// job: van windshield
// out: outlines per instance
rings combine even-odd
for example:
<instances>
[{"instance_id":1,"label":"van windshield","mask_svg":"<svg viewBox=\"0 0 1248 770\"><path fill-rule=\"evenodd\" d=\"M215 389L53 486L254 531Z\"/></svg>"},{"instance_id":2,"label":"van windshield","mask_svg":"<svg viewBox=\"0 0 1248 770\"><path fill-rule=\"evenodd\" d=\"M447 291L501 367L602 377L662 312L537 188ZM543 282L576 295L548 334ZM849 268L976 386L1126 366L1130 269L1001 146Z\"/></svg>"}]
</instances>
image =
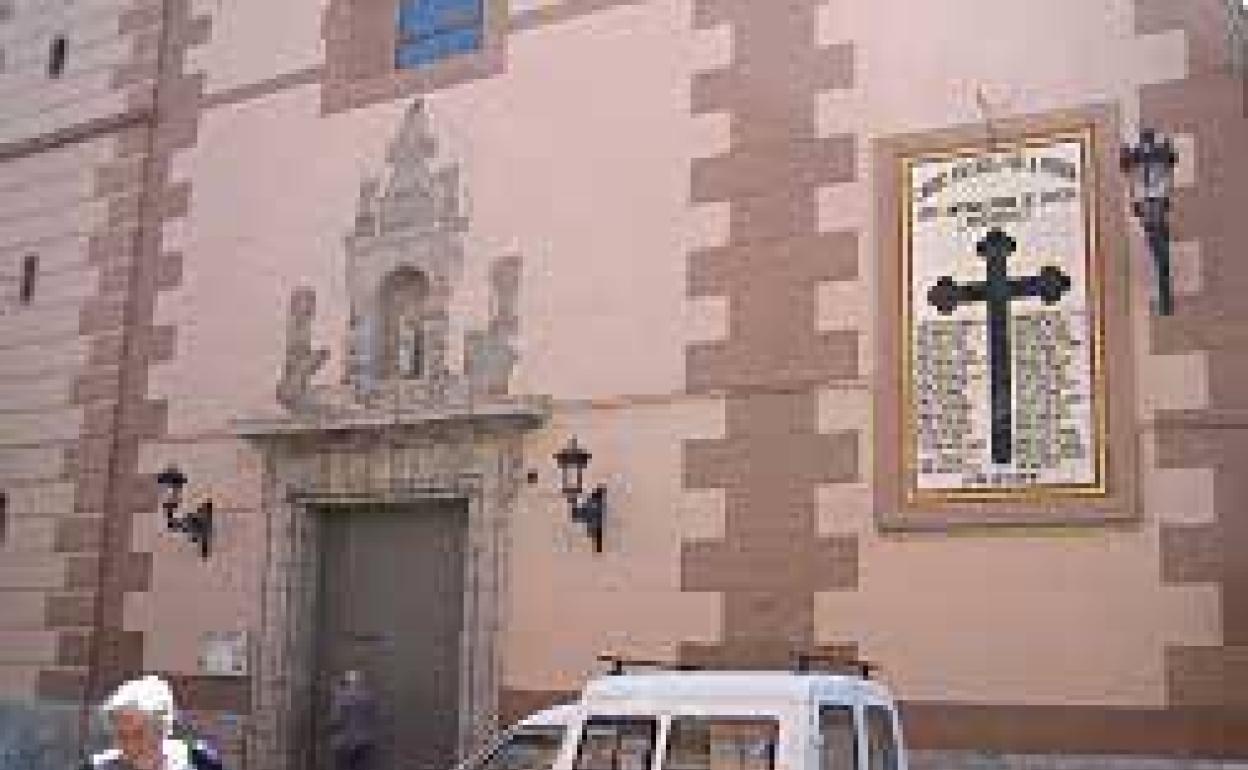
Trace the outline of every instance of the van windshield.
<instances>
[{"instance_id":1,"label":"van windshield","mask_svg":"<svg viewBox=\"0 0 1248 770\"><path fill-rule=\"evenodd\" d=\"M672 719L664 768L668 770L775 770L779 725L775 719L767 719L732 717L693 717L677 716Z\"/></svg>"},{"instance_id":2,"label":"van windshield","mask_svg":"<svg viewBox=\"0 0 1248 770\"><path fill-rule=\"evenodd\" d=\"M482 755L476 760L465 765L461 770L549 770L557 757L566 728L562 725L522 726L502 739L497 746Z\"/></svg>"},{"instance_id":3,"label":"van windshield","mask_svg":"<svg viewBox=\"0 0 1248 770\"><path fill-rule=\"evenodd\" d=\"M658 730L658 721L653 718L625 717L601 717L595 716L586 721L573 770L648 770L651 766L651 760Z\"/></svg>"}]
</instances>

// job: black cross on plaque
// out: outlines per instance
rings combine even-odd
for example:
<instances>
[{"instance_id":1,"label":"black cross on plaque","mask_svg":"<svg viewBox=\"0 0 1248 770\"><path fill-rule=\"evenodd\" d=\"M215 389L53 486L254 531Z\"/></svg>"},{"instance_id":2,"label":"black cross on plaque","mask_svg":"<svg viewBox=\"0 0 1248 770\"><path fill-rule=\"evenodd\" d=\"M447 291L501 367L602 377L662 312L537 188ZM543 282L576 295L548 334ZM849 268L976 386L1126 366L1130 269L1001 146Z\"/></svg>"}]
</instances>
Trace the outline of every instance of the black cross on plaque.
<instances>
[{"instance_id":1,"label":"black cross on plaque","mask_svg":"<svg viewBox=\"0 0 1248 770\"><path fill-rule=\"evenodd\" d=\"M1012 367L1010 341L1010 301L1021 298L1038 297L1046 304L1055 304L1071 288L1071 279L1056 266L1044 266L1036 276L1016 278L1009 277L1007 260L1016 250L1016 241L999 228L993 228L977 245L977 253L987 260L986 281L959 284L949 276L942 277L928 290L928 302L944 315L951 314L959 305L983 301L987 306L987 318L991 404L991 460L997 464L1010 464L1012 456Z\"/></svg>"}]
</instances>

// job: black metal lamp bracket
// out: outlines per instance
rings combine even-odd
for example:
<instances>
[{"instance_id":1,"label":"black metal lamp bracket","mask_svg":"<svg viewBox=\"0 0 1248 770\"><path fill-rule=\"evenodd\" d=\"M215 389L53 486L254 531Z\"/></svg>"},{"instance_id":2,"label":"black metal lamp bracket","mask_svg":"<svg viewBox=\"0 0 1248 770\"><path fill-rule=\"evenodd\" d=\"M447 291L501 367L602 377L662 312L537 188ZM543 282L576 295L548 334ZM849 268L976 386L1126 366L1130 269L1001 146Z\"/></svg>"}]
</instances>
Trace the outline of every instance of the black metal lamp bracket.
<instances>
[{"instance_id":1,"label":"black metal lamp bracket","mask_svg":"<svg viewBox=\"0 0 1248 770\"><path fill-rule=\"evenodd\" d=\"M176 516L174 506L165 504L166 526L168 531L186 534L189 540L199 546L201 557L207 559L210 553L213 530L213 505L210 499L200 504L195 510L191 511L180 517Z\"/></svg>"},{"instance_id":2,"label":"black metal lamp bracket","mask_svg":"<svg viewBox=\"0 0 1248 770\"><path fill-rule=\"evenodd\" d=\"M606 486L599 485L581 500L575 497L569 497L572 521L585 525L587 534L591 539L594 545L594 553L602 553L603 526L606 512Z\"/></svg>"}]
</instances>

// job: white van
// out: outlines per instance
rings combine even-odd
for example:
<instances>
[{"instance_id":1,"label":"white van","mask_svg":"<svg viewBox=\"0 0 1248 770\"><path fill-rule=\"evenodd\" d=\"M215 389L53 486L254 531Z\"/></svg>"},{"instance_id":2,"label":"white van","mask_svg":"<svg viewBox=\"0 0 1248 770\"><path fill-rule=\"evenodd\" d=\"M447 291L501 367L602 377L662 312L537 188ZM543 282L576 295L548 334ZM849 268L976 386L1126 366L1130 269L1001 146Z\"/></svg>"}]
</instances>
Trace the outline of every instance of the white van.
<instances>
[{"instance_id":1,"label":"white van","mask_svg":"<svg viewBox=\"0 0 1248 770\"><path fill-rule=\"evenodd\" d=\"M538 713L518 723L490 748L460 766L462 770L908 770L896 705L884 686L861 677L819 673L749 672L665 672L606 676L590 681L579 702Z\"/></svg>"}]
</instances>

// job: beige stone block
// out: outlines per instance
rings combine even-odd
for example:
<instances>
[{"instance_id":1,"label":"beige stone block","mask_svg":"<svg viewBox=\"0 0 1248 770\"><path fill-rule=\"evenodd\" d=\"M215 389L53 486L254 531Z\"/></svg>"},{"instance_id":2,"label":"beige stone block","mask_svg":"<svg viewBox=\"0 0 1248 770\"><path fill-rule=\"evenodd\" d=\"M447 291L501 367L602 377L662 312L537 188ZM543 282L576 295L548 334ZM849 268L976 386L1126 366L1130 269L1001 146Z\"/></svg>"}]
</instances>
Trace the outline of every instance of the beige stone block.
<instances>
[{"instance_id":1,"label":"beige stone block","mask_svg":"<svg viewBox=\"0 0 1248 770\"><path fill-rule=\"evenodd\" d=\"M0 667L17 664L51 664L55 662L57 645L57 633L45 631L22 631L0 630Z\"/></svg>"},{"instance_id":2,"label":"beige stone block","mask_svg":"<svg viewBox=\"0 0 1248 770\"><path fill-rule=\"evenodd\" d=\"M690 249L712 248L725 245L729 239L730 216L730 205L725 202L712 202L690 207L688 217L688 230L687 239Z\"/></svg>"},{"instance_id":3,"label":"beige stone block","mask_svg":"<svg viewBox=\"0 0 1248 770\"><path fill-rule=\"evenodd\" d=\"M1172 246L1172 274L1173 288L1176 295L1191 294L1199 294L1204 288L1204 268L1202 257L1201 242L1197 240L1175 242Z\"/></svg>"},{"instance_id":4,"label":"beige stone block","mask_svg":"<svg viewBox=\"0 0 1248 770\"><path fill-rule=\"evenodd\" d=\"M1216 519L1215 496L1216 468L1158 468L1156 462L1157 452L1154 432L1144 433L1140 444L1142 476L1141 481L1141 497L1147 519L1172 524L1183 524L1192 525L1213 523Z\"/></svg>"},{"instance_id":5,"label":"beige stone block","mask_svg":"<svg viewBox=\"0 0 1248 770\"><path fill-rule=\"evenodd\" d=\"M843 330L864 331L869 330L873 322L873 294L865 282L856 280L822 282L816 285L816 328L820 331L838 331Z\"/></svg>"},{"instance_id":6,"label":"beige stone block","mask_svg":"<svg viewBox=\"0 0 1248 770\"><path fill-rule=\"evenodd\" d=\"M7 699L27 701L35 697L39 666L17 664L19 665L0 665L0 699Z\"/></svg>"},{"instance_id":7,"label":"beige stone block","mask_svg":"<svg viewBox=\"0 0 1248 770\"><path fill-rule=\"evenodd\" d=\"M724 539L726 531L725 490L718 488L683 491L678 499L676 511L680 524L681 537L683 541L703 541Z\"/></svg>"},{"instance_id":8,"label":"beige stone block","mask_svg":"<svg viewBox=\"0 0 1248 770\"><path fill-rule=\"evenodd\" d=\"M14 516L7 522L7 532L0 546L0 554L21 552L28 553L52 553L54 545L54 536L57 518L53 517Z\"/></svg>"},{"instance_id":9,"label":"beige stone block","mask_svg":"<svg viewBox=\"0 0 1248 770\"><path fill-rule=\"evenodd\" d=\"M75 484L70 482L52 482L19 486L8 489L8 509L11 516L18 517L26 516L39 517L63 515L74 511L76 492Z\"/></svg>"},{"instance_id":10,"label":"beige stone block","mask_svg":"<svg viewBox=\"0 0 1248 770\"><path fill-rule=\"evenodd\" d=\"M48 553L6 553L0 561L0 587L24 589L52 589L61 588L65 582L65 559L60 555Z\"/></svg>"},{"instance_id":11,"label":"beige stone block","mask_svg":"<svg viewBox=\"0 0 1248 770\"><path fill-rule=\"evenodd\" d=\"M869 159L867 148L859 141L857 161L859 181L849 182L821 187L816 195L819 230L825 232L844 230L855 231L868 231L873 219L871 189L867 164ZM865 279L871 275L874 259L870 250L871 244L868 238L860 236L858 241L859 253L859 275ZM847 133L844 129L836 130L831 126L825 126L826 130L822 135L832 136Z\"/></svg>"},{"instance_id":12,"label":"beige stone block","mask_svg":"<svg viewBox=\"0 0 1248 770\"><path fill-rule=\"evenodd\" d=\"M1209 406L1207 353L1201 351L1189 353L1168 355L1145 354L1137 356L1137 378L1139 414L1142 420L1150 420L1158 410L1199 410Z\"/></svg>"},{"instance_id":13,"label":"beige stone block","mask_svg":"<svg viewBox=\"0 0 1248 770\"><path fill-rule=\"evenodd\" d=\"M21 590L3 586L0 590L0 603L4 608L4 612L0 613L0 629L13 630L22 630L41 629L45 627L45 608L46 594L36 590Z\"/></svg>"},{"instance_id":14,"label":"beige stone block","mask_svg":"<svg viewBox=\"0 0 1248 770\"><path fill-rule=\"evenodd\" d=\"M567 0L512 0L509 4L509 11L513 17L522 16L529 12L542 9L556 7Z\"/></svg>"},{"instance_id":15,"label":"beige stone block","mask_svg":"<svg viewBox=\"0 0 1248 770\"><path fill-rule=\"evenodd\" d=\"M731 114L717 112L692 116L692 133L691 144L693 148L692 157L705 158L726 154L732 150L731 131Z\"/></svg>"},{"instance_id":16,"label":"beige stone block","mask_svg":"<svg viewBox=\"0 0 1248 770\"><path fill-rule=\"evenodd\" d=\"M816 44L822 47L852 39L852 29L848 26L846 15L832 3L819 5L816 10L815 25L815 38Z\"/></svg>"},{"instance_id":17,"label":"beige stone block","mask_svg":"<svg viewBox=\"0 0 1248 770\"><path fill-rule=\"evenodd\" d=\"M733 46L733 28L726 24L715 27L697 30L691 40L690 69L697 72L706 72L728 68L732 64Z\"/></svg>"},{"instance_id":18,"label":"beige stone block","mask_svg":"<svg viewBox=\"0 0 1248 770\"><path fill-rule=\"evenodd\" d=\"M824 388L819 390L817 397L817 417L818 433L833 433L843 431L868 431L871 425L873 410L872 392L865 387L855 388Z\"/></svg>"},{"instance_id":19,"label":"beige stone block","mask_svg":"<svg viewBox=\"0 0 1248 770\"><path fill-rule=\"evenodd\" d=\"M75 439L79 437L83 422L82 410L76 407L46 412L32 413L13 413L5 416L5 431L0 436L0 445L29 444L52 441L63 441Z\"/></svg>"},{"instance_id":20,"label":"beige stone block","mask_svg":"<svg viewBox=\"0 0 1248 770\"><path fill-rule=\"evenodd\" d=\"M61 447L51 446L39 447L0 448L0 486L8 487L17 482L49 478L57 475L64 470L64 451Z\"/></svg>"},{"instance_id":21,"label":"beige stone block","mask_svg":"<svg viewBox=\"0 0 1248 770\"><path fill-rule=\"evenodd\" d=\"M1178 159L1174 169L1174 186L1179 187L1193 187L1197 182L1200 172L1198 165L1199 156L1196 135L1189 133L1178 133L1171 136Z\"/></svg>"},{"instance_id":22,"label":"beige stone block","mask_svg":"<svg viewBox=\"0 0 1248 770\"><path fill-rule=\"evenodd\" d=\"M33 179L18 181L6 174L0 185L0 210L5 212L3 219L7 222L24 219L29 216L68 211L74 208L78 202L93 195L93 175L91 166L83 166L70 173L34 173Z\"/></svg>"},{"instance_id":23,"label":"beige stone block","mask_svg":"<svg viewBox=\"0 0 1248 770\"><path fill-rule=\"evenodd\" d=\"M150 592L133 592L125 594L123 598L123 624L126 631L148 632L156 628L157 620L155 612L156 604L156 593Z\"/></svg>"},{"instance_id":24,"label":"beige stone block","mask_svg":"<svg viewBox=\"0 0 1248 770\"><path fill-rule=\"evenodd\" d=\"M845 134L861 134L864 129L861 116L867 108L863 103L868 95L859 89L839 88L820 92L815 96L816 112L816 133L820 136L829 136ZM840 215L833 210L826 211L821 208L821 218L828 213L839 219ZM860 164L867 162L863 157L866 146L860 145ZM855 183L836 185L838 189L844 187L857 187ZM850 210L857 210L863 207L863 202L857 202ZM869 175L859 173L859 179L869 178Z\"/></svg>"},{"instance_id":25,"label":"beige stone block","mask_svg":"<svg viewBox=\"0 0 1248 770\"><path fill-rule=\"evenodd\" d=\"M71 384L69 378L52 376L44 378L20 379L16 378L0 379L0 418L15 411L31 412L63 409L71 406Z\"/></svg>"},{"instance_id":26,"label":"beige stone block","mask_svg":"<svg viewBox=\"0 0 1248 770\"><path fill-rule=\"evenodd\" d=\"M851 483L819 486L816 490L817 534L822 537L841 535L858 535L863 536L873 534L875 529L872 486L866 482ZM865 462L860 453L860 462Z\"/></svg>"},{"instance_id":27,"label":"beige stone block","mask_svg":"<svg viewBox=\"0 0 1248 770\"><path fill-rule=\"evenodd\" d=\"M81 299L98 294L99 280L98 269L94 267L86 267L76 270L71 269L42 273L37 281L35 298L43 302L32 302L32 306L44 305L53 306L72 303L76 305L81 304Z\"/></svg>"},{"instance_id":28,"label":"beige stone block","mask_svg":"<svg viewBox=\"0 0 1248 770\"><path fill-rule=\"evenodd\" d=\"M37 347L22 345L11 347L0 347L0 376L7 374L25 374L58 371L77 370L86 362L89 340L79 337L66 337L61 339L51 340Z\"/></svg>"},{"instance_id":29,"label":"beige stone block","mask_svg":"<svg viewBox=\"0 0 1248 770\"><path fill-rule=\"evenodd\" d=\"M689 342L710 342L723 340L728 337L728 320L730 305L728 297L724 296L689 297L686 307L686 313L684 321L685 339Z\"/></svg>"},{"instance_id":30,"label":"beige stone block","mask_svg":"<svg viewBox=\"0 0 1248 770\"><path fill-rule=\"evenodd\" d=\"M859 481L839 484L820 485L816 490L817 529L820 535L862 534L873 530L871 490L870 486L872 454L870 450L871 445L873 400L871 391L864 387L851 388L824 388L819 391L817 399L818 432L828 434L849 431L857 434Z\"/></svg>"},{"instance_id":31,"label":"beige stone block","mask_svg":"<svg viewBox=\"0 0 1248 770\"><path fill-rule=\"evenodd\" d=\"M0 355L17 347L26 346L41 349L71 341L79 336L81 325L81 310L86 294L71 299L46 297L37 293L31 304L8 312L5 316L6 325L12 329L12 336L6 339Z\"/></svg>"},{"instance_id":32,"label":"beige stone block","mask_svg":"<svg viewBox=\"0 0 1248 770\"><path fill-rule=\"evenodd\" d=\"M28 211L22 217L10 220L0 220L0 244L11 245L32 244L80 235L107 226L109 203L105 200L58 201L59 205L52 205Z\"/></svg>"}]
</instances>

